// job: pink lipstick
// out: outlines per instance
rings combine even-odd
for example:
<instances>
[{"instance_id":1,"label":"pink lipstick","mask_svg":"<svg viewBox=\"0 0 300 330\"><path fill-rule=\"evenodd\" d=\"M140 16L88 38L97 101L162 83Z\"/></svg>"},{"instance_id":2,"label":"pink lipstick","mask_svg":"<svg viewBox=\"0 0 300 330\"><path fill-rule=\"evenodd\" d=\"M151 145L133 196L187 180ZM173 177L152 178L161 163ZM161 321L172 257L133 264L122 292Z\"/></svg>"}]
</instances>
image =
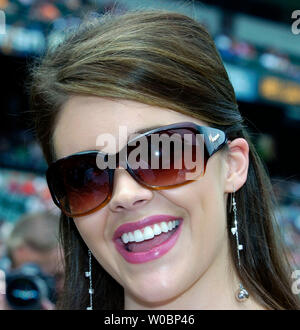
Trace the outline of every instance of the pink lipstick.
<instances>
[{"instance_id":1,"label":"pink lipstick","mask_svg":"<svg viewBox=\"0 0 300 330\"><path fill-rule=\"evenodd\" d=\"M181 232L183 219L178 217L167 215L156 215L148 217L137 222L127 223L118 227L113 236L113 241L117 250L127 262L135 264L147 262L159 258L168 252L175 244ZM162 222L169 223L170 221L174 223L176 220L176 227L166 232L161 232L161 234L155 234L154 238L150 239L146 239L139 243L134 241L126 244L122 241L121 236L125 233L134 233L134 231L156 224L160 225ZM129 247L133 247L131 251ZM140 251L144 249L146 251Z\"/></svg>"}]
</instances>

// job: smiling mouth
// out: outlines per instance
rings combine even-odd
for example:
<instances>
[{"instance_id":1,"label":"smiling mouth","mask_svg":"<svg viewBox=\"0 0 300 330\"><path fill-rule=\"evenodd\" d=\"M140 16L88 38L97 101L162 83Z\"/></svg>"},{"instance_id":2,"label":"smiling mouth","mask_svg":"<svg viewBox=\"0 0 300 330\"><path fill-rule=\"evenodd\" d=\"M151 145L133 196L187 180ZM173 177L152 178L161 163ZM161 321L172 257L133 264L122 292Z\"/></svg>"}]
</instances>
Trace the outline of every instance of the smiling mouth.
<instances>
[{"instance_id":1,"label":"smiling mouth","mask_svg":"<svg viewBox=\"0 0 300 330\"><path fill-rule=\"evenodd\" d=\"M168 240L177 230L180 224L180 220L173 220L173 221L157 223L152 226L148 226L140 230L136 230L133 232L124 233L118 240L122 245L127 252L137 253L140 252L146 252L162 244Z\"/></svg>"},{"instance_id":2,"label":"smiling mouth","mask_svg":"<svg viewBox=\"0 0 300 330\"><path fill-rule=\"evenodd\" d=\"M118 252L128 263L135 264L139 264L151 261L160 258L171 250L175 245L182 231L183 223L183 218L166 214L157 214L145 218L139 221L135 222L126 223L118 227L113 236L113 240L115 247Z\"/></svg>"}]
</instances>

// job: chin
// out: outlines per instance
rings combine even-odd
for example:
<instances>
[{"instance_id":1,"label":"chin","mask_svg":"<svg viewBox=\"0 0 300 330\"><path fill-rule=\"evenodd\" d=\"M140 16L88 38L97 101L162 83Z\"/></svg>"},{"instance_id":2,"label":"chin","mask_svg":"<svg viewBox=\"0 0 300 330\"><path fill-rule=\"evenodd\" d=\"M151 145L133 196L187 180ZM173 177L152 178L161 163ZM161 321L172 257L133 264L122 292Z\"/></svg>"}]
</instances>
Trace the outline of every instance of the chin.
<instances>
[{"instance_id":1,"label":"chin","mask_svg":"<svg viewBox=\"0 0 300 330\"><path fill-rule=\"evenodd\" d=\"M173 300L184 291L184 288L180 288L179 281L173 280L172 282L165 279L158 280L156 276L156 279L148 279L140 282L136 280L134 286L128 290L128 294L141 305L143 305L147 308L153 308L165 305L169 303Z\"/></svg>"}]
</instances>

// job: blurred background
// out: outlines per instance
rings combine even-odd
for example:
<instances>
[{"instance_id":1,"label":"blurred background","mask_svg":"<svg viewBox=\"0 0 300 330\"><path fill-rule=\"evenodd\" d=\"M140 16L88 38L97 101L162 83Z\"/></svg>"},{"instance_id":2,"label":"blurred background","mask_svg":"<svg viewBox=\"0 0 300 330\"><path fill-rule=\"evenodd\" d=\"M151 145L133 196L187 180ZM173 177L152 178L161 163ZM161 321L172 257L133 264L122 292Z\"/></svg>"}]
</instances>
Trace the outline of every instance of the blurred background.
<instances>
[{"instance_id":1,"label":"blurred background","mask_svg":"<svg viewBox=\"0 0 300 330\"><path fill-rule=\"evenodd\" d=\"M54 45L62 39L64 29L79 24L82 16L86 13L94 12L100 15L109 10L119 14L132 9L154 8L168 9L184 13L203 23L214 38L217 47L223 59L236 93L240 109L252 133L253 139L271 177L279 203L277 212L280 225L285 241L291 252L290 257L296 268L300 269L300 172L299 168L300 112L300 0L245 0L241 2L216 0L202 1L152 0L120 0L116 1L96 0L0 0L0 69L1 76L0 83L0 257L5 255L5 241L19 221L26 215L49 211L54 214L58 212L51 200L44 176L46 165L27 120L28 98L24 86L24 81L27 75L27 65L35 58L41 55L48 45Z\"/></svg>"}]
</instances>

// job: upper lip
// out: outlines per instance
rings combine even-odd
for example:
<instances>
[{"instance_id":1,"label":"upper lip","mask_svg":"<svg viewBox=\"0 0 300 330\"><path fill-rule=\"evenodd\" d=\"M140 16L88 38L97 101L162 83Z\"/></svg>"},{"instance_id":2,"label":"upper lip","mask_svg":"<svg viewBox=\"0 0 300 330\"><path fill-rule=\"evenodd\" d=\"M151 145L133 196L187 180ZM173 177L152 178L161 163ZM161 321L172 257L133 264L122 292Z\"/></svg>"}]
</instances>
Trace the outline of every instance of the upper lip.
<instances>
[{"instance_id":1,"label":"upper lip","mask_svg":"<svg viewBox=\"0 0 300 330\"><path fill-rule=\"evenodd\" d=\"M118 227L114 233L113 238L114 240L121 237L123 233L133 232L134 231L151 225L155 223L159 223L164 221L166 222L181 219L181 218L177 216L165 215L152 215L154 216L147 217L139 221L135 222L125 223Z\"/></svg>"}]
</instances>

